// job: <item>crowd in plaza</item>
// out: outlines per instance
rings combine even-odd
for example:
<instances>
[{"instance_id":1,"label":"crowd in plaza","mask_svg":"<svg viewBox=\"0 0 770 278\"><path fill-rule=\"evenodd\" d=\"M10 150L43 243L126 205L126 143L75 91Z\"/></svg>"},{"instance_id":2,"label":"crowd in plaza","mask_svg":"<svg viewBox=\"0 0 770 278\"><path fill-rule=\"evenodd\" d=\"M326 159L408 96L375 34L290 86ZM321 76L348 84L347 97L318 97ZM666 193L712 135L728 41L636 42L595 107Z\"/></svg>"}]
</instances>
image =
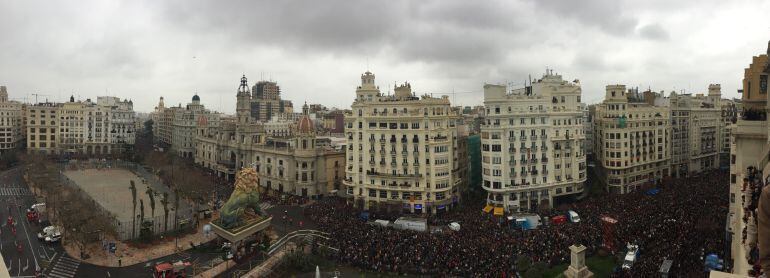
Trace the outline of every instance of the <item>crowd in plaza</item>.
<instances>
[{"instance_id":1,"label":"crowd in plaza","mask_svg":"<svg viewBox=\"0 0 770 278\"><path fill-rule=\"evenodd\" d=\"M334 256L339 262L366 269L385 272L440 275L512 277L518 270L516 260L524 255L534 262L541 262L552 266L569 262L569 245L581 244L587 247L589 257L598 254L603 247L604 234L600 217L606 215L618 220L613 235L617 254L622 254L627 243L640 245L640 257L630 270L618 270L614 275L618 277L656 277L663 260L672 260L671 273L676 277L692 277L704 272L704 255L712 253L724 258L725 240L724 224L728 208L728 182L725 173L711 172L694 177L668 180L662 184L659 193L652 195L642 191L621 195L609 195L593 196L582 201L549 212L543 217L566 213L566 209L579 211L582 222L544 225L537 229L525 231L513 228L504 221L481 211L481 203L429 218L431 225L443 225L452 221L460 222L462 228L458 231L446 231L438 233L408 231L363 224L359 217L361 211L348 204L344 199L326 198L307 207L305 212L323 231L331 233L330 245L340 249ZM371 212L371 218L395 220L396 214Z\"/></svg>"}]
</instances>

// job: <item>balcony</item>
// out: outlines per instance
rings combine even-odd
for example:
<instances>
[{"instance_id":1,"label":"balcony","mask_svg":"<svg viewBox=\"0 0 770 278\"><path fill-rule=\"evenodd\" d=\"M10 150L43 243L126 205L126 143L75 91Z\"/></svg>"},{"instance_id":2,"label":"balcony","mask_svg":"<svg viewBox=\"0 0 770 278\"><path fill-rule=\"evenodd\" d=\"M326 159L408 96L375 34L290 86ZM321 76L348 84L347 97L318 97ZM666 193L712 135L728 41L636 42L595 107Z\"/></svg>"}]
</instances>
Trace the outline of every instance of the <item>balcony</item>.
<instances>
[{"instance_id":1,"label":"balcony","mask_svg":"<svg viewBox=\"0 0 770 278\"><path fill-rule=\"evenodd\" d=\"M516 160L510 160L509 163L509 165L514 166L517 164Z\"/></svg>"},{"instance_id":2,"label":"balcony","mask_svg":"<svg viewBox=\"0 0 770 278\"><path fill-rule=\"evenodd\" d=\"M390 178L420 178L423 176L420 174L398 174L382 173L374 171L368 170L367 169L366 174L370 176L376 176Z\"/></svg>"},{"instance_id":3,"label":"balcony","mask_svg":"<svg viewBox=\"0 0 770 278\"><path fill-rule=\"evenodd\" d=\"M520 140L522 141L526 141L527 137L525 136L520 136Z\"/></svg>"},{"instance_id":4,"label":"balcony","mask_svg":"<svg viewBox=\"0 0 770 278\"><path fill-rule=\"evenodd\" d=\"M530 138L532 140L537 140L538 136L537 138L537 135L531 135Z\"/></svg>"},{"instance_id":5,"label":"balcony","mask_svg":"<svg viewBox=\"0 0 770 278\"><path fill-rule=\"evenodd\" d=\"M440 142L445 141L447 141L448 137L446 136L436 136L432 138L432 140Z\"/></svg>"},{"instance_id":6,"label":"balcony","mask_svg":"<svg viewBox=\"0 0 770 278\"><path fill-rule=\"evenodd\" d=\"M515 140L515 136L511 136L513 137L508 137L508 139L510 142L514 142Z\"/></svg>"},{"instance_id":7,"label":"balcony","mask_svg":"<svg viewBox=\"0 0 770 278\"><path fill-rule=\"evenodd\" d=\"M509 152L512 153L516 153L516 148L509 148Z\"/></svg>"},{"instance_id":8,"label":"balcony","mask_svg":"<svg viewBox=\"0 0 770 278\"><path fill-rule=\"evenodd\" d=\"M547 157L543 157L542 159L541 157L541 162L543 163L547 163L548 162L548 158Z\"/></svg>"}]
</instances>

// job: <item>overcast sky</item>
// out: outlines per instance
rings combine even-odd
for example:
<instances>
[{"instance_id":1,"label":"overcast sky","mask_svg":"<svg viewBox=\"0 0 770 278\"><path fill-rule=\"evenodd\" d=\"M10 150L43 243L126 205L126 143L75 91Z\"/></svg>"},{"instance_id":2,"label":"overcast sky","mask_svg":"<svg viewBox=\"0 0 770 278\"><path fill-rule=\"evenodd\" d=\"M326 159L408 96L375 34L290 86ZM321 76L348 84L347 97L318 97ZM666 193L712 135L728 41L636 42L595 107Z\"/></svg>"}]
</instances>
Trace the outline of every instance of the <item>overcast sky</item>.
<instances>
[{"instance_id":1,"label":"overcast sky","mask_svg":"<svg viewBox=\"0 0 770 278\"><path fill-rule=\"evenodd\" d=\"M7 86L11 99L34 101L33 93L41 94L39 100L63 101L73 93L81 100L107 94L133 99L136 111L149 112L163 95L167 105L187 104L196 91L207 108L234 114L236 92L242 73L248 77L250 85L261 79L272 79L280 84L283 97L298 106L305 102L349 109L361 74L368 69L376 74L379 87L385 92L395 82L409 81L417 93L454 94L453 105L481 105L483 83L511 83L519 87L528 76L539 77L550 67L568 80L581 79L584 102L600 102L606 84L625 84L654 90L704 92L710 83L721 83L725 97L736 97L742 74L752 56L765 52L770 38L770 1L734 1L712 0L686 1L655 0L639 1L560 1L538 0L510 1L336 1L110 1L20 1L0 0L0 85Z\"/></svg>"}]
</instances>

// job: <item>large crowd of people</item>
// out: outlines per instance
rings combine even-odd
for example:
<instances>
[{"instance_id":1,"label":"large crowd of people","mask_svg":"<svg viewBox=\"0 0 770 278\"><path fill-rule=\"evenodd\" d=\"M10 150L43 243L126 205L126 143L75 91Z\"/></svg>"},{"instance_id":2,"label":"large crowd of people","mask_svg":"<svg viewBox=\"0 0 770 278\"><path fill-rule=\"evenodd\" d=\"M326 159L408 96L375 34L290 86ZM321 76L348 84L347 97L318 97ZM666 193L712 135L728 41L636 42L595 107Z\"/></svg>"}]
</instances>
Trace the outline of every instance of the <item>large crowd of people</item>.
<instances>
[{"instance_id":1,"label":"large crowd of people","mask_svg":"<svg viewBox=\"0 0 770 278\"><path fill-rule=\"evenodd\" d=\"M745 250L746 258L745 258L752 268L749 274L753 276L757 276L761 275L762 271L759 258L758 231L758 220L757 209L759 206L760 196L766 182L762 180L762 172L753 167L748 167L746 178L744 178L741 190L741 202L743 210L743 216L742 220L744 223L742 231L742 243Z\"/></svg>"},{"instance_id":2,"label":"large crowd of people","mask_svg":"<svg viewBox=\"0 0 770 278\"><path fill-rule=\"evenodd\" d=\"M543 217L566 213L567 209L579 212L582 220L578 223L568 223L544 225L537 229L525 231L513 228L499 218L481 212L481 202L429 219L431 224L442 225L451 221L460 222L462 229L435 233L393 229L364 224L359 217L360 211L341 198L329 198L316 202L306 208L305 212L321 230L331 233L330 244L340 250L333 255L340 263L382 272L424 274L443 276L485 276L512 277L517 271L517 259L524 256L535 262L541 262L552 266L569 262L569 245L581 244L587 247L589 257L603 248L604 235L601 216L609 216L617 220L612 235L618 254L622 253L627 243L637 244L640 249L639 259L629 271L618 268L614 275L618 277L656 277L663 260L672 260L671 274L675 277L692 277L704 274L704 255L713 253L724 259L725 241L724 225L728 209L729 184L725 173L709 172L694 177L668 180L662 184L659 193L652 195L643 191L620 195L608 195L594 196L549 212ZM373 218L394 220L397 215L371 212Z\"/></svg>"}]
</instances>

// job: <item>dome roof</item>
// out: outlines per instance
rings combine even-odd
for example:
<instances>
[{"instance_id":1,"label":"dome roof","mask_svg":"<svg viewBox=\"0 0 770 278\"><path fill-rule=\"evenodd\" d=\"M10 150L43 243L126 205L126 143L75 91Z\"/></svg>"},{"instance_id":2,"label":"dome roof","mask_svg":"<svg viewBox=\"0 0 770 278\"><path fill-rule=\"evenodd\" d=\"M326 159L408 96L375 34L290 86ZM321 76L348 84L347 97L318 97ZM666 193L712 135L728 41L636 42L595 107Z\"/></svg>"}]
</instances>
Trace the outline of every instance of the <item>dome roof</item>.
<instances>
[{"instance_id":1,"label":"dome roof","mask_svg":"<svg viewBox=\"0 0 770 278\"><path fill-rule=\"evenodd\" d=\"M313 123L309 116L308 115L304 115L298 120L297 129L299 133L312 133L314 132L314 128Z\"/></svg>"},{"instance_id":2,"label":"dome roof","mask_svg":"<svg viewBox=\"0 0 770 278\"><path fill-rule=\"evenodd\" d=\"M196 94L192 97L192 101L200 101L200 97Z\"/></svg>"}]
</instances>

